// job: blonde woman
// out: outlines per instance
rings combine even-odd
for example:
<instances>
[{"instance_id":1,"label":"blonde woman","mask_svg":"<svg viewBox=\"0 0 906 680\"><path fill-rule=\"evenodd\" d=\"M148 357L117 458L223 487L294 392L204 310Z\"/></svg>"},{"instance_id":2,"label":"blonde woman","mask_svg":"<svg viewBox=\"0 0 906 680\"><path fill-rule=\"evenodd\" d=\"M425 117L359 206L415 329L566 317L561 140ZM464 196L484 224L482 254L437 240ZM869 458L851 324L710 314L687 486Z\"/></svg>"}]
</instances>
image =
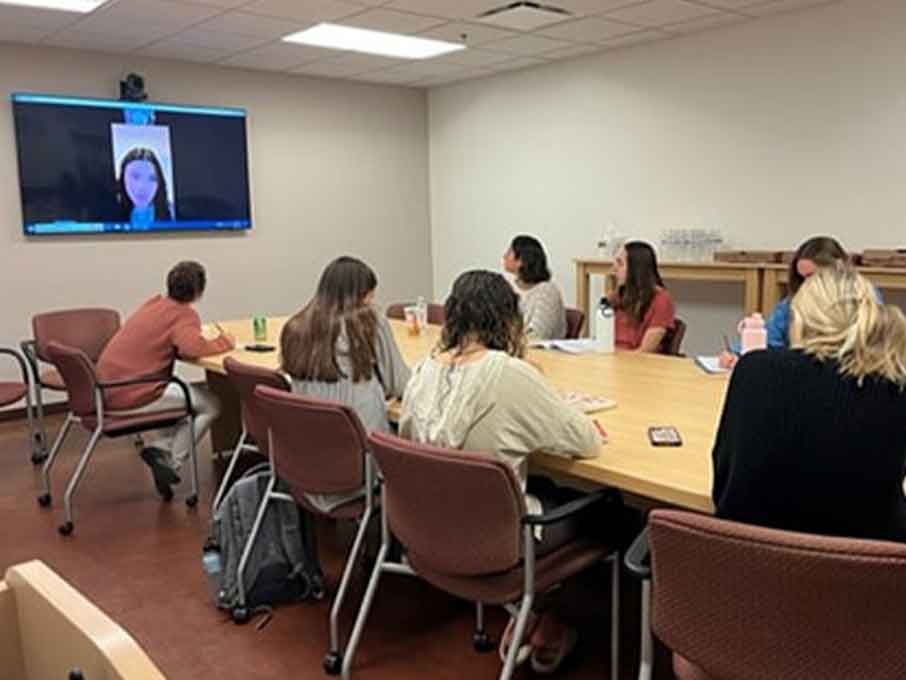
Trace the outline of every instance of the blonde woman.
<instances>
[{"instance_id":1,"label":"blonde woman","mask_svg":"<svg viewBox=\"0 0 906 680\"><path fill-rule=\"evenodd\" d=\"M712 495L719 517L777 528L821 534L906 541L906 502L902 486L906 461L906 318L896 306L878 304L873 286L857 272L841 265L821 270L806 280L792 301L791 349L754 352L741 357L732 377L713 451L714 479Z\"/></svg>"}]
</instances>

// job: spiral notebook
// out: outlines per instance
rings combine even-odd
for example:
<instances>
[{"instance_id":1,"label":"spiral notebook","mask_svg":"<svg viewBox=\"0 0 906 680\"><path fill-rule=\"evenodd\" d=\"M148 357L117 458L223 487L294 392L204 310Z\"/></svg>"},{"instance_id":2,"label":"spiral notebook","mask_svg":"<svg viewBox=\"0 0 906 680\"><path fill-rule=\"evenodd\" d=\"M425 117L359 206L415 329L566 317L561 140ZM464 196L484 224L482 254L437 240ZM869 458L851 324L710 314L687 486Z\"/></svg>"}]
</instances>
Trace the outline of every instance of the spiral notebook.
<instances>
[{"instance_id":1,"label":"spiral notebook","mask_svg":"<svg viewBox=\"0 0 906 680\"><path fill-rule=\"evenodd\" d=\"M577 392L561 392L560 395L563 400L585 413L590 414L615 408L617 404L614 400L598 396L594 396Z\"/></svg>"}]
</instances>

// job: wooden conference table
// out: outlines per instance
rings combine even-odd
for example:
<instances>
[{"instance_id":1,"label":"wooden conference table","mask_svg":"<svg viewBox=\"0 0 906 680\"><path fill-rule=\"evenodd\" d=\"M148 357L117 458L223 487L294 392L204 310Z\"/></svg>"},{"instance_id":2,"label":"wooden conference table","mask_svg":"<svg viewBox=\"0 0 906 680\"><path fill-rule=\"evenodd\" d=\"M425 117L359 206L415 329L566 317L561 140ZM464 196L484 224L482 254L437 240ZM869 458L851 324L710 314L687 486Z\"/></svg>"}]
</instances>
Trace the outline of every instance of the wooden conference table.
<instances>
[{"instance_id":1,"label":"wooden conference table","mask_svg":"<svg viewBox=\"0 0 906 680\"><path fill-rule=\"evenodd\" d=\"M726 377L706 375L690 360L662 356L619 353L611 355L571 355L556 351L530 350L530 357L542 367L546 376L557 389L615 399L618 407L594 415L609 435L609 442L601 446L597 459L571 460L548 454L534 454L532 467L579 486L609 485L656 504L711 512L711 450L727 383ZM192 362L206 370L208 384L221 397L224 411L212 430L215 451L231 450L239 436L240 422L238 399L223 370L224 354ZM440 327L429 327L417 336L410 336L403 322L390 320L403 357L411 367L428 355L438 338ZM648 426L673 425L684 439L681 447L651 447L647 434ZM278 367L278 352L259 353L238 349L229 353L240 361L273 369ZM251 320L220 322L221 326L236 337L240 347L253 342ZM279 347L278 340L285 318L268 319L268 343ZM389 404L391 415L398 411L398 404Z\"/></svg>"}]
</instances>

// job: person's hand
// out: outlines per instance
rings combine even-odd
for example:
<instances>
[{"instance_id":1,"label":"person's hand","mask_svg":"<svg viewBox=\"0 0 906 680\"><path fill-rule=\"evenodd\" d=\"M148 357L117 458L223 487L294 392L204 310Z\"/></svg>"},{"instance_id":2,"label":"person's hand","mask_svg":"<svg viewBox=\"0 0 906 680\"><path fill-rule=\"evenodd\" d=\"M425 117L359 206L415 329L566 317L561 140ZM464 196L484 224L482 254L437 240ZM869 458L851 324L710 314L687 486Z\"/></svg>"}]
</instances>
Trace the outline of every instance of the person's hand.
<instances>
[{"instance_id":1,"label":"person's hand","mask_svg":"<svg viewBox=\"0 0 906 680\"><path fill-rule=\"evenodd\" d=\"M233 349L236 347L237 343L236 337L233 335L224 331L225 332L221 332L220 337L226 340L229 346L229 349Z\"/></svg>"},{"instance_id":2,"label":"person's hand","mask_svg":"<svg viewBox=\"0 0 906 680\"><path fill-rule=\"evenodd\" d=\"M718 357L718 363L721 368L728 369L732 369L738 361L738 356L734 353L726 351L722 351Z\"/></svg>"}]
</instances>

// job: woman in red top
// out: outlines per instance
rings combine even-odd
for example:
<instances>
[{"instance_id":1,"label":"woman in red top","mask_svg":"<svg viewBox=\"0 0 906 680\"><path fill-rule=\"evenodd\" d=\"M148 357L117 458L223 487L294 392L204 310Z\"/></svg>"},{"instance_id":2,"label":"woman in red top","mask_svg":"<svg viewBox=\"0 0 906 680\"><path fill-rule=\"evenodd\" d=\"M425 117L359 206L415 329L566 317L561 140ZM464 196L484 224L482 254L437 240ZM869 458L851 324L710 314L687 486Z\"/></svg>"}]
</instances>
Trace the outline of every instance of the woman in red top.
<instances>
[{"instance_id":1,"label":"woman in red top","mask_svg":"<svg viewBox=\"0 0 906 680\"><path fill-rule=\"evenodd\" d=\"M615 309L615 344L618 349L652 353L660 351L668 334L675 327L675 308L671 297L665 288L657 268L656 254L649 244L639 241L625 243L616 258L614 268L618 289L609 298Z\"/></svg>"}]
</instances>

